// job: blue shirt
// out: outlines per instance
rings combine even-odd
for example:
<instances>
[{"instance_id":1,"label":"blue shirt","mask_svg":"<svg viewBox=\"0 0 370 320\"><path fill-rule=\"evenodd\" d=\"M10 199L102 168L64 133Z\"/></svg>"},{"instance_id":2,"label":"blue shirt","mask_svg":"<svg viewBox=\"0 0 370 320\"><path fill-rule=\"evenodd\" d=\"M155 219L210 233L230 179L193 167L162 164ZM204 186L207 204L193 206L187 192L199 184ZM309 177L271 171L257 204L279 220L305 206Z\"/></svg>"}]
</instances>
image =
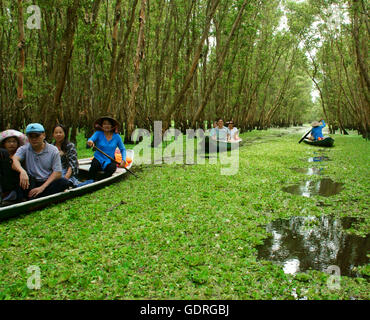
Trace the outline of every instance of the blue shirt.
<instances>
[{"instance_id":1,"label":"blue shirt","mask_svg":"<svg viewBox=\"0 0 370 320\"><path fill-rule=\"evenodd\" d=\"M126 161L126 150L121 138L119 134L113 133L112 139L108 141L105 136L104 131L96 131L89 140L94 142L97 147L108 155L113 158L115 157L115 151L118 146L122 156L122 161ZM98 160L104 170L112 161L100 152L96 151L94 154L94 159Z\"/></svg>"},{"instance_id":2,"label":"blue shirt","mask_svg":"<svg viewBox=\"0 0 370 320\"><path fill-rule=\"evenodd\" d=\"M311 135L313 136L314 140L318 140L319 136L320 138L324 138L322 131L322 130L326 125L323 119L322 121L323 126L322 124L322 126L314 127L312 128Z\"/></svg>"}]
</instances>

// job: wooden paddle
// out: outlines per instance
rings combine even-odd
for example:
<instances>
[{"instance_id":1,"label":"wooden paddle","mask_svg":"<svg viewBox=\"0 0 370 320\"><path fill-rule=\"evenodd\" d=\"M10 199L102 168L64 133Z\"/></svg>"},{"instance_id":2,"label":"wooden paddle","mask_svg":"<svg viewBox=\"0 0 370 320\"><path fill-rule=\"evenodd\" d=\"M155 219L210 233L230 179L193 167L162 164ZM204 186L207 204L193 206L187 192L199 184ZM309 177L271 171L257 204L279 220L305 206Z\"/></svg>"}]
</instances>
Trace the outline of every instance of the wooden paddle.
<instances>
[{"instance_id":1,"label":"wooden paddle","mask_svg":"<svg viewBox=\"0 0 370 320\"><path fill-rule=\"evenodd\" d=\"M312 129L312 127L300 140L298 143L300 143L311 133Z\"/></svg>"},{"instance_id":2,"label":"wooden paddle","mask_svg":"<svg viewBox=\"0 0 370 320\"><path fill-rule=\"evenodd\" d=\"M113 162L119 165L121 164L114 159L108 155L104 152L94 145L93 149L94 151L96 150L98 151L107 157ZM137 178L139 177L131 171L131 170L127 168L123 168L126 170Z\"/></svg>"}]
</instances>

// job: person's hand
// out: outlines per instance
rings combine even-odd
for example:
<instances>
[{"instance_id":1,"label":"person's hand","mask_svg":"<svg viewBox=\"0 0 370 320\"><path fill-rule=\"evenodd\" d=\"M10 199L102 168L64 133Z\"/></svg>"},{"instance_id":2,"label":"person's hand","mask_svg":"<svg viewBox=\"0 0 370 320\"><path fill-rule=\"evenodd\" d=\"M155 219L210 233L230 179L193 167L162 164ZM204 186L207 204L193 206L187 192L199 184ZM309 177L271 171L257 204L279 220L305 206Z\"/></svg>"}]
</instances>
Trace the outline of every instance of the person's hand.
<instances>
[{"instance_id":1,"label":"person's hand","mask_svg":"<svg viewBox=\"0 0 370 320\"><path fill-rule=\"evenodd\" d=\"M90 148L94 148L95 146L94 142L90 140L88 142L87 140L87 144Z\"/></svg>"},{"instance_id":2,"label":"person's hand","mask_svg":"<svg viewBox=\"0 0 370 320\"><path fill-rule=\"evenodd\" d=\"M22 170L20 174L20 186L25 190L29 188L29 178L27 172L24 170Z\"/></svg>"},{"instance_id":3,"label":"person's hand","mask_svg":"<svg viewBox=\"0 0 370 320\"><path fill-rule=\"evenodd\" d=\"M123 160L123 162L122 160L119 166L120 168L124 168L126 163L127 162Z\"/></svg>"},{"instance_id":4,"label":"person's hand","mask_svg":"<svg viewBox=\"0 0 370 320\"><path fill-rule=\"evenodd\" d=\"M40 186L40 187L32 189L31 191L30 189L29 195L28 193L29 198L33 198L37 196L43 192L46 189L42 187L44 186Z\"/></svg>"}]
</instances>

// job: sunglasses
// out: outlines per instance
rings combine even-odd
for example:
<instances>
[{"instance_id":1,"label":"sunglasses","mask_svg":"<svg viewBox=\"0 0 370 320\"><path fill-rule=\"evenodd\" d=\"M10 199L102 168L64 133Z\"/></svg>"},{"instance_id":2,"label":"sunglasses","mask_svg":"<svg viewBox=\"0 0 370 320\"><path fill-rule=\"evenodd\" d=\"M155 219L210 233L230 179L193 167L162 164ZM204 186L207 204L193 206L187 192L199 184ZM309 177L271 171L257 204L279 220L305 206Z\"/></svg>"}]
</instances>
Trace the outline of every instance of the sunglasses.
<instances>
[{"instance_id":1,"label":"sunglasses","mask_svg":"<svg viewBox=\"0 0 370 320\"><path fill-rule=\"evenodd\" d=\"M29 133L31 134L27 134L27 138L28 137L32 139L33 138L37 138L41 136L41 133Z\"/></svg>"}]
</instances>

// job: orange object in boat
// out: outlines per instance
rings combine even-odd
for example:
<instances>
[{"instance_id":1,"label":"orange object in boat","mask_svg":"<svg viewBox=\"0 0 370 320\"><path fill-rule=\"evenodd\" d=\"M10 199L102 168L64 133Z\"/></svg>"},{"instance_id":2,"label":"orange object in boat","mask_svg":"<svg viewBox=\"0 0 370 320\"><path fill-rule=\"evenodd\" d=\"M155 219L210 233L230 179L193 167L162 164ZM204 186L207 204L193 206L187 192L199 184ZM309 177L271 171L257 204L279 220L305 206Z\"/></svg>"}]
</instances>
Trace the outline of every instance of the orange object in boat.
<instances>
[{"instance_id":1,"label":"orange object in boat","mask_svg":"<svg viewBox=\"0 0 370 320\"><path fill-rule=\"evenodd\" d=\"M120 163L122 162L122 156L118 148L117 148L115 152L115 160ZM132 164L132 159L128 157L126 157L126 160L125 167L128 167L131 162Z\"/></svg>"}]
</instances>

